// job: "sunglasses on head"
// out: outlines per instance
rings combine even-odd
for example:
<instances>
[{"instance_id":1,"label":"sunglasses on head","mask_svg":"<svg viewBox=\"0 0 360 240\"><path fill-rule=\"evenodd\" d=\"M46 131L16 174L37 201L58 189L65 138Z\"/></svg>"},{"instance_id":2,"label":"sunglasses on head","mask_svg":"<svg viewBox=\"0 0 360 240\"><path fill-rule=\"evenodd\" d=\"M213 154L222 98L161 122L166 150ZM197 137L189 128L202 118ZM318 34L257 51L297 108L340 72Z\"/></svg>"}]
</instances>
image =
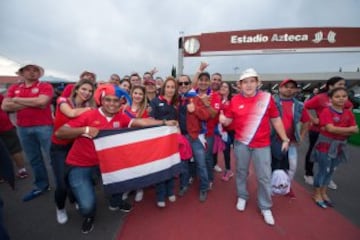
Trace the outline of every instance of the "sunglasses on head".
<instances>
[{"instance_id":1,"label":"sunglasses on head","mask_svg":"<svg viewBox=\"0 0 360 240\"><path fill-rule=\"evenodd\" d=\"M190 82L180 82L178 83L181 87L181 85L186 85L186 86L190 84Z\"/></svg>"}]
</instances>

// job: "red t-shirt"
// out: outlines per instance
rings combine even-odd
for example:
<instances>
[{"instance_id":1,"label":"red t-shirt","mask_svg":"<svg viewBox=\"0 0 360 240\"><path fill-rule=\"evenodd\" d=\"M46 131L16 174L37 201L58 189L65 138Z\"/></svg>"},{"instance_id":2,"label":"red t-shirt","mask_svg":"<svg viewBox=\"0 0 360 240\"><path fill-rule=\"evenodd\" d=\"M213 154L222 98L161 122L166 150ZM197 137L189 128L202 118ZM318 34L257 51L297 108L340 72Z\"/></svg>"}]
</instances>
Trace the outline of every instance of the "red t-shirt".
<instances>
[{"instance_id":1,"label":"red t-shirt","mask_svg":"<svg viewBox=\"0 0 360 240\"><path fill-rule=\"evenodd\" d=\"M132 111L131 107L128 105L126 105L126 107L124 111L126 111L125 113L131 118L138 118L136 117L137 115L137 111ZM140 118L148 118L149 116L148 112L145 108L145 110L142 115L143 116L137 117Z\"/></svg>"},{"instance_id":2,"label":"red t-shirt","mask_svg":"<svg viewBox=\"0 0 360 240\"><path fill-rule=\"evenodd\" d=\"M77 118L71 120L66 124L73 128L89 126L97 128L101 130L105 129L126 128L130 125L131 119L124 113L122 111L116 114L112 119L108 121L107 117L105 117L99 108L85 112ZM68 154L66 161L67 164L75 166L82 166L86 167L98 165L99 161L96 153L94 144L92 139L82 136L80 136L75 139L71 149Z\"/></svg>"},{"instance_id":3,"label":"red t-shirt","mask_svg":"<svg viewBox=\"0 0 360 240\"><path fill-rule=\"evenodd\" d=\"M234 96L231 100L229 109L224 112L225 116L233 119L233 124L235 132L235 139L250 147L255 148L270 146L270 118L274 118L279 117L279 113L275 103L271 95L266 92L259 91L254 97L245 97L240 94Z\"/></svg>"},{"instance_id":4,"label":"red t-shirt","mask_svg":"<svg viewBox=\"0 0 360 240\"><path fill-rule=\"evenodd\" d=\"M10 120L7 112L3 111L0 107L0 132L3 132L8 131L14 128L14 126ZM0 105L1 107L4 97L1 93L0 95Z\"/></svg>"},{"instance_id":5,"label":"red t-shirt","mask_svg":"<svg viewBox=\"0 0 360 240\"><path fill-rule=\"evenodd\" d=\"M221 106L221 97L218 92L214 92L212 91L209 96L210 98L210 104L212 108L218 111L218 112L214 118L210 118L207 122L207 131L206 136L213 136L215 128L219 121L219 113Z\"/></svg>"},{"instance_id":6,"label":"red t-shirt","mask_svg":"<svg viewBox=\"0 0 360 240\"><path fill-rule=\"evenodd\" d=\"M319 117L323 109L328 107L331 106L330 97L329 99L328 93L321 93L308 100L304 103L304 108L306 108L308 110L313 110L315 111L317 116ZM353 105L349 99L345 104L345 108L350 109L354 106ZM311 129L313 131L320 131L319 125L312 124Z\"/></svg>"},{"instance_id":7,"label":"red t-shirt","mask_svg":"<svg viewBox=\"0 0 360 240\"><path fill-rule=\"evenodd\" d=\"M344 109L343 112L338 112L332 108L328 107L323 110L320 116L320 127L324 127L328 124L332 124L337 127L345 127L356 126L356 123L355 118L352 112L348 109ZM344 140L348 138L347 136L344 136L328 132L323 128L321 128L320 131L321 134L327 137L338 140Z\"/></svg>"},{"instance_id":8,"label":"red t-shirt","mask_svg":"<svg viewBox=\"0 0 360 240\"><path fill-rule=\"evenodd\" d=\"M293 116L294 118L294 112L293 106L294 108L294 103L292 99L279 99L281 100L282 110L282 119L286 133L288 137L291 141L295 141L295 136L294 134L295 130L294 121ZM310 121L310 118L307 111L303 109L300 120L301 123L304 123Z\"/></svg>"},{"instance_id":9,"label":"red t-shirt","mask_svg":"<svg viewBox=\"0 0 360 240\"><path fill-rule=\"evenodd\" d=\"M36 81L30 86L26 88L25 83L21 83L15 84L9 87L7 95L8 98L19 97L27 98L37 97L40 95L45 95L50 98L45 108L29 107L22 109L17 111L17 125L21 127L27 127L47 125L52 125L53 123L52 115L51 110L51 100L53 96L53 88L51 84L43 82Z\"/></svg>"},{"instance_id":10,"label":"red t-shirt","mask_svg":"<svg viewBox=\"0 0 360 240\"><path fill-rule=\"evenodd\" d=\"M64 103L66 103L71 107L73 108L73 106L69 98L59 97L57 100L57 105L55 114L54 125L54 130L51 139L53 143L61 145L65 145L70 143L73 142L73 139L58 139L54 134L58 129L70 120L73 118L71 118L66 116L60 109L60 105Z\"/></svg>"},{"instance_id":11,"label":"red t-shirt","mask_svg":"<svg viewBox=\"0 0 360 240\"><path fill-rule=\"evenodd\" d=\"M64 89L61 95L61 97L65 97L66 98L70 97L70 96L75 85L76 84L67 84Z\"/></svg>"}]
</instances>

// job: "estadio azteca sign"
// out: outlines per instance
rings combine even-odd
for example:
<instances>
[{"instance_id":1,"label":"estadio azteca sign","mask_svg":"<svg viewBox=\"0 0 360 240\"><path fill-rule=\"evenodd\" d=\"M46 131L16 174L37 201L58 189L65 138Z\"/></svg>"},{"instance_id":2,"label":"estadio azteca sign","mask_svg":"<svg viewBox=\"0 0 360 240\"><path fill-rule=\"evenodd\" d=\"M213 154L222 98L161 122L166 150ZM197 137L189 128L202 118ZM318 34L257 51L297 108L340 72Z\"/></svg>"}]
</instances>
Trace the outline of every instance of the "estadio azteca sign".
<instances>
[{"instance_id":1,"label":"estadio azteca sign","mask_svg":"<svg viewBox=\"0 0 360 240\"><path fill-rule=\"evenodd\" d=\"M200 35L189 36L185 36L183 41L184 57L232 55L251 54L266 54L299 53L330 52L356 52L360 51L360 28L353 28L326 27L322 28L295 28L273 29L251 30L226 32L204 33Z\"/></svg>"}]
</instances>

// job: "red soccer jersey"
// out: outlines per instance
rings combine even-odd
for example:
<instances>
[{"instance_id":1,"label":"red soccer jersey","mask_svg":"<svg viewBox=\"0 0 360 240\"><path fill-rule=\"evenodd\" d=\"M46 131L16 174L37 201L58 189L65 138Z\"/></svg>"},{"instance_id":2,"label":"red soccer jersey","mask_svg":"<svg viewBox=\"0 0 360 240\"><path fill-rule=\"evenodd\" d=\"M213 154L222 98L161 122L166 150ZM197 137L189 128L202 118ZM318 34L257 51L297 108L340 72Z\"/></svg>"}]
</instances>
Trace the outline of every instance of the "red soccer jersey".
<instances>
[{"instance_id":1,"label":"red soccer jersey","mask_svg":"<svg viewBox=\"0 0 360 240\"><path fill-rule=\"evenodd\" d=\"M126 114L131 118L138 118L136 117L137 115L137 111L132 111L131 107L127 105L124 111L125 111ZM148 112L149 111L145 110L142 115L143 116L138 117L141 118L148 118L149 116Z\"/></svg>"},{"instance_id":2,"label":"red soccer jersey","mask_svg":"<svg viewBox=\"0 0 360 240\"><path fill-rule=\"evenodd\" d=\"M45 108L29 107L22 109L17 111L17 125L21 127L28 127L46 125L52 125L53 123L52 115L51 110L51 102L50 99ZM7 96L10 98L17 97L30 98L37 97L40 95L45 95L51 98L53 97L53 88L51 84L43 82L35 81L30 87L26 87L24 83L15 84L9 87Z\"/></svg>"},{"instance_id":3,"label":"red soccer jersey","mask_svg":"<svg viewBox=\"0 0 360 240\"><path fill-rule=\"evenodd\" d=\"M3 132L8 131L14 128L14 126L10 120L8 114L0 108L0 132ZM0 105L1 107L4 97L1 93L0 95Z\"/></svg>"},{"instance_id":4,"label":"red soccer jersey","mask_svg":"<svg viewBox=\"0 0 360 240\"><path fill-rule=\"evenodd\" d=\"M295 132L294 119L294 103L292 99L279 99L281 100L282 110L282 119L286 133L288 137L291 141L295 141L295 137L294 132ZM300 120L301 123L309 122L310 118L307 111L303 109Z\"/></svg>"},{"instance_id":5,"label":"red soccer jersey","mask_svg":"<svg viewBox=\"0 0 360 240\"><path fill-rule=\"evenodd\" d=\"M355 126L356 124L355 118L352 112L348 109L344 109L343 112L338 112L332 108L328 107L323 110L320 116L320 127L324 127L328 124L332 124L337 127L346 127ZM343 140L347 139L347 136L344 136L332 133L327 132L324 128L321 128L320 131L321 134L327 137L338 140Z\"/></svg>"},{"instance_id":6,"label":"red soccer jersey","mask_svg":"<svg viewBox=\"0 0 360 240\"><path fill-rule=\"evenodd\" d=\"M54 125L54 131L52 135L51 139L53 143L61 145L65 145L70 143L73 142L73 139L58 139L54 134L59 128L68 122L71 118L66 116L60 109L60 105L64 103L67 103L70 107L74 107L73 106L71 102L68 98L60 97L57 100L57 105L55 114Z\"/></svg>"},{"instance_id":7,"label":"red soccer jersey","mask_svg":"<svg viewBox=\"0 0 360 240\"><path fill-rule=\"evenodd\" d=\"M61 97L65 97L66 98L70 97L71 94L73 89L75 86L75 84L67 84L64 89L61 95Z\"/></svg>"},{"instance_id":8,"label":"red soccer jersey","mask_svg":"<svg viewBox=\"0 0 360 240\"><path fill-rule=\"evenodd\" d=\"M255 148L270 146L270 118L274 118L279 117L279 113L272 97L269 93L260 91L253 97L244 97L243 95L239 94L233 97L230 103L230 107L224 113L226 117L233 119L233 125L235 132L235 139L250 147Z\"/></svg>"},{"instance_id":9,"label":"red soccer jersey","mask_svg":"<svg viewBox=\"0 0 360 240\"><path fill-rule=\"evenodd\" d=\"M131 120L125 113L121 112L117 113L110 121L103 114L100 109L95 109L86 112L77 118L71 120L66 124L72 127L82 127L89 126L97 128L101 130L105 129L126 128L129 126ZM98 160L94 144L92 139L85 137L81 136L76 138L66 160L67 164L75 166L82 166L86 167L98 165Z\"/></svg>"},{"instance_id":10,"label":"red soccer jersey","mask_svg":"<svg viewBox=\"0 0 360 240\"><path fill-rule=\"evenodd\" d=\"M330 97L329 99L328 93L322 93L315 96L304 103L304 108L308 109L309 110L313 110L315 111L317 116L319 117L323 109L328 107L331 106ZM354 106L353 105L349 99L345 104L345 108L350 109ZM319 125L316 125L312 124L311 129L311 130L315 131L319 131Z\"/></svg>"},{"instance_id":11,"label":"red soccer jersey","mask_svg":"<svg viewBox=\"0 0 360 240\"><path fill-rule=\"evenodd\" d=\"M215 128L219 121L218 122L219 117L219 113L221 106L221 97L218 92L214 92L212 91L209 96L211 100L210 104L212 108L218 111L218 113L214 118L210 118L207 122L207 131L206 135L209 136L213 136Z\"/></svg>"}]
</instances>

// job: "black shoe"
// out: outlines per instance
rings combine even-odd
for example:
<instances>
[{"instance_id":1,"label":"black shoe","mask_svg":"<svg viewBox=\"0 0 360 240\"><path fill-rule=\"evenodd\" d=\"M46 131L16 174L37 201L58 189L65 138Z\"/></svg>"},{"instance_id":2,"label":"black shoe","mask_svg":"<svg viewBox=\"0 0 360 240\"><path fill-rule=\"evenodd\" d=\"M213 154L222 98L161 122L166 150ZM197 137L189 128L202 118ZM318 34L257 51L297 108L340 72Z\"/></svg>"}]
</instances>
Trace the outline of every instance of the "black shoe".
<instances>
[{"instance_id":1,"label":"black shoe","mask_svg":"<svg viewBox=\"0 0 360 240\"><path fill-rule=\"evenodd\" d=\"M188 189L188 187L186 186L184 187L182 187L179 192L178 194L180 197L184 196Z\"/></svg>"},{"instance_id":2,"label":"black shoe","mask_svg":"<svg viewBox=\"0 0 360 240\"><path fill-rule=\"evenodd\" d=\"M122 201L119 206L119 210L123 212L127 213L131 211L133 207L132 206L129 202L125 201Z\"/></svg>"},{"instance_id":3,"label":"black shoe","mask_svg":"<svg viewBox=\"0 0 360 240\"><path fill-rule=\"evenodd\" d=\"M87 234L93 230L94 226L94 218L92 217L87 217L89 218L85 218L82 225L82 233Z\"/></svg>"}]
</instances>

